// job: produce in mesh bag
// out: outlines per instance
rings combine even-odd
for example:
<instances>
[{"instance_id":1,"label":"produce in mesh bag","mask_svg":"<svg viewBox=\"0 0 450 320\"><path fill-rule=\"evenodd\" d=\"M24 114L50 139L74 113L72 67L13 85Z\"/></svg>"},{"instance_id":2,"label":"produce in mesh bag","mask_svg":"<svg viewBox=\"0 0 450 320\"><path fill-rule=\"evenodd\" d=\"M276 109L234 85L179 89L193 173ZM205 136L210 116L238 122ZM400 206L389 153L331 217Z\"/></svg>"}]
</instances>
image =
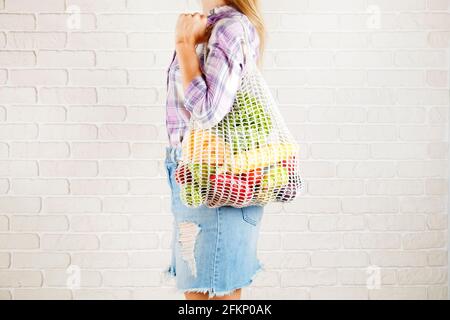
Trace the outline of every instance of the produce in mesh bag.
<instances>
[{"instance_id":1,"label":"produce in mesh bag","mask_svg":"<svg viewBox=\"0 0 450 320\"><path fill-rule=\"evenodd\" d=\"M266 197L270 199L271 201L276 199L277 192L274 192L278 189L288 184L289 182L289 177L287 168L279 166L271 166L266 170L261 182L260 188L259 192L255 196L263 202Z\"/></svg>"},{"instance_id":2,"label":"produce in mesh bag","mask_svg":"<svg viewBox=\"0 0 450 320\"><path fill-rule=\"evenodd\" d=\"M254 187L261 184L263 178L266 170L264 168L258 167L260 168L253 169L241 174L241 179L248 183L250 187Z\"/></svg>"},{"instance_id":3,"label":"produce in mesh bag","mask_svg":"<svg viewBox=\"0 0 450 320\"><path fill-rule=\"evenodd\" d=\"M279 144L268 144L262 147L254 149L239 153L233 156L231 160L231 168L232 172L237 173L242 173L259 168L267 167L278 162L288 158L294 155L296 151L297 147L292 144L281 143Z\"/></svg>"},{"instance_id":4,"label":"produce in mesh bag","mask_svg":"<svg viewBox=\"0 0 450 320\"><path fill-rule=\"evenodd\" d=\"M200 185L205 186L208 184L209 176L215 173L218 167L209 165L206 163L192 163L188 165L191 173L192 173L194 181Z\"/></svg>"},{"instance_id":5,"label":"produce in mesh bag","mask_svg":"<svg viewBox=\"0 0 450 320\"><path fill-rule=\"evenodd\" d=\"M254 60L248 49L248 40L246 36L244 49L245 63L240 84L231 110L219 123L207 129L195 117L191 117L188 134L183 138L181 159L175 174L177 183L181 185L181 200L187 207L197 207L204 204L208 207L231 206L238 208L253 205L264 205L272 201L287 202L298 196L303 186L299 165L299 146L288 129L276 105L275 101Z\"/></svg>"},{"instance_id":6,"label":"produce in mesh bag","mask_svg":"<svg viewBox=\"0 0 450 320\"><path fill-rule=\"evenodd\" d=\"M207 205L214 207L225 205L229 202L236 203L243 205L248 205L252 199L253 195L252 187L245 181L241 179L237 176L233 174L229 173L221 173L216 175L211 175L210 178L211 185L208 191L207 200Z\"/></svg>"},{"instance_id":7,"label":"produce in mesh bag","mask_svg":"<svg viewBox=\"0 0 450 320\"><path fill-rule=\"evenodd\" d=\"M193 179L192 172L191 172L186 164L182 164L182 165L177 166L175 173L175 179L177 183L181 185L182 184L189 183L193 182Z\"/></svg>"},{"instance_id":8,"label":"produce in mesh bag","mask_svg":"<svg viewBox=\"0 0 450 320\"><path fill-rule=\"evenodd\" d=\"M270 168L264 176L261 184L263 188L279 188L283 186L284 185L288 184L289 180L288 170L286 168L282 167L275 167L275 166Z\"/></svg>"},{"instance_id":9,"label":"produce in mesh bag","mask_svg":"<svg viewBox=\"0 0 450 320\"><path fill-rule=\"evenodd\" d=\"M284 185L274 189L275 199L276 202L288 202L292 200L296 197L297 193L297 189L301 188L302 183L300 174L295 169L296 161L295 157L289 157L289 158L280 162L283 168L287 168L288 172L288 183Z\"/></svg>"},{"instance_id":10,"label":"produce in mesh bag","mask_svg":"<svg viewBox=\"0 0 450 320\"><path fill-rule=\"evenodd\" d=\"M180 198L184 204L185 204L190 207L196 207L200 206L203 202L203 197L200 190L199 186L195 183L189 183L182 185L180 188Z\"/></svg>"},{"instance_id":11,"label":"produce in mesh bag","mask_svg":"<svg viewBox=\"0 0 450 320\"><path fill-rule=\"evenodd\" d=\"M259 147L263 143L265 142L273 126L269 115L259 101L246 92L237 92L233 108L217 126L219 132L226 132L225 128L232 126L234 131L233 134L224 134L225 141L231 145L231 149L234 154L238 152L248 150Z\"/></svg>"},{"instance_id":12,"label":"produce in mesh bag","mask_svg":"<svg viewBox=\"0 0 450 320\"><path fill-rule=\"evenodd\" d=\"M275 201L278 202L288 202L292 200L296 197L297 193L297 188L298 190L297 184L301 184L300 176L296 176L290 177L288 184L282 186L282 187L274 189Z\"/></svg>"},{"instance_id":13,"label":"produce in mesh bag","mask_svg":"<svg viewBox=\"0 0 450 320\"><path fill-rule=\"evenodd\" d=\"M203 164L201 163L219 165L224 163L225 157L229 157L231 152L228 145L221 136L217 134L212 130L207 130L198 129L189 131L187 137L183 139L182 148L182 153L185 159L189 159L189 163Z\"/></svg>"}]
</instances>

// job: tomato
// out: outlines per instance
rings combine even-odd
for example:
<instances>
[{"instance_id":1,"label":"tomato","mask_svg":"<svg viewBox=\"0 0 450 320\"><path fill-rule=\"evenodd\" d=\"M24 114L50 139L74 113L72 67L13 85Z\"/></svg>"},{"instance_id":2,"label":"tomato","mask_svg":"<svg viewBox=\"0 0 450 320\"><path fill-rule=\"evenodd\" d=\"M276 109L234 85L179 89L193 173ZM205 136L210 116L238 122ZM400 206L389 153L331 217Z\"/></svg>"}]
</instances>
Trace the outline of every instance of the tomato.
<instances>
[{"instance_id":1,"label":"tomato","mask_svg":"<svg viewBox=\"0 0 450 320\"><path fill-rule=\"evenodd\" d=\"M223 203L230 202L237 205L244 205L248 204L251 200L253 196L253 190L251 186L245 181L234 175L229 173L216 174L210 175L210 182L211 184L210 191L208 194L208 198L216 205Z\"/></svg>"},{"instance_id":2,"label":"tomato","mask_svg":"<svg viewBox=\"0 0 450 320\"><path fill-rule=\"evenodd\" d=\"M187 166L183 164L178 166L175 171L175 179L178 184L183 184L192 182L192 175L190 171L187 167Z\"/></svg>"},{"instance_id":3,"label":"tomato","mask_svg":"<svg viewBox=\"0 0 450 320\"><path fill-rule=\"evenodd\" d=\"M247 182L250 187L253 187L258 184L261 184L262 180L264 176L264 172L263 168L257 168L243 174L242 175L241 179Z\"/></svg>"}]
</instances>

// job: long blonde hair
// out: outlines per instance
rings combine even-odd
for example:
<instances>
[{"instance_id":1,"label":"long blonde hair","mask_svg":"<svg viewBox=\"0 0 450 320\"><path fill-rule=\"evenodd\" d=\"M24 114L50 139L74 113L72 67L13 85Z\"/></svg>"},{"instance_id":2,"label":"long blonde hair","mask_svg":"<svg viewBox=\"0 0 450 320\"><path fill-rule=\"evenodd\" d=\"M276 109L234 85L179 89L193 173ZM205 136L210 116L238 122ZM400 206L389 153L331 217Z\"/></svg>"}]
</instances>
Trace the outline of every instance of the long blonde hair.
<instances>
[{"instance_id":1,"label":"long blonde hair","mask_svg":"<svg viewBox=\"0 0 450 320\"><path fill-rule=\"evenodd\" d=\"M258 63L261 67L262 63L265 46L266 30L265 25L260 8L260 0L226 0L225 2L229 5L235 7L237 10L246 15L255 27L257 31L260 40L259 51Z\"/></svg>"}]
</instances>

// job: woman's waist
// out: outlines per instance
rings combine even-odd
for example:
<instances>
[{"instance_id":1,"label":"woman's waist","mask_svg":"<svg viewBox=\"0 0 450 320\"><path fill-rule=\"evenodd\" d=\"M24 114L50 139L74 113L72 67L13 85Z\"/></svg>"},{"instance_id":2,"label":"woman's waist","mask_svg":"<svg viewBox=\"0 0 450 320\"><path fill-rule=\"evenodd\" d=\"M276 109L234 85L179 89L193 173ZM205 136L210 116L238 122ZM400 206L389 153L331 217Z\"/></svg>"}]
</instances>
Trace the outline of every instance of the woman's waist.
<instances>
[{"instance_id":1,"label":"woman's waist","mask_svg":"<svg viewBox=\"0 0 450 320\"><path fill-rule=\"evenodd\" d=\"M189 129L188 124L184 125L177 124L172 127L168 124L167 127L167 132L169 140L169 144L166 147L167 153L166 151L166 156L169 151L173 152L177 155L181 155L182 142L184 137L186 133ZM179 151L173 150L175 149L179 149ZM171 160L173 160L172 157Z\"/></svg>"},{"instance_id":2,"label":"woman's waist","mask_svg":"<svg viewBox=\"0 0 450 320\"><path fill-rule=\"evenodd\" d=\"M181 158L181 153L182 151L181 144L177 144L179 145L170 145L166 146L166 154L165 158L166 162L178 163Z\"/></svg>"}]
</instances>

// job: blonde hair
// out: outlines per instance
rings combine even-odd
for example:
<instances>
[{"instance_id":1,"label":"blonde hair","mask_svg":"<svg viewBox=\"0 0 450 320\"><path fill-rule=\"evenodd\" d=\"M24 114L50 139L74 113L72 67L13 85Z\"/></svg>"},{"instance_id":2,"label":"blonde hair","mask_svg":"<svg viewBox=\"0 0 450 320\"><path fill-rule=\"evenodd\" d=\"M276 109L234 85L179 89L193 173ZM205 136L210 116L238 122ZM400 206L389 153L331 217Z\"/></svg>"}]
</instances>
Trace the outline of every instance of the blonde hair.
<instances>
[{"instance_id":1,"label":"blonde hair","mask_svg":"<svg viewBox=\"0 0 450 320\"><path fill-rule=\"evenodd\" d=\"M265 25L260 8L260 0L227 0L225 1L228 5L232 6L242 13L246 15L252 23L256 29L260 40L259 49L258 65L261 66L262 64L263 56L265 47L265 43L266 31Z\"/></svg>"}]
</instances>

